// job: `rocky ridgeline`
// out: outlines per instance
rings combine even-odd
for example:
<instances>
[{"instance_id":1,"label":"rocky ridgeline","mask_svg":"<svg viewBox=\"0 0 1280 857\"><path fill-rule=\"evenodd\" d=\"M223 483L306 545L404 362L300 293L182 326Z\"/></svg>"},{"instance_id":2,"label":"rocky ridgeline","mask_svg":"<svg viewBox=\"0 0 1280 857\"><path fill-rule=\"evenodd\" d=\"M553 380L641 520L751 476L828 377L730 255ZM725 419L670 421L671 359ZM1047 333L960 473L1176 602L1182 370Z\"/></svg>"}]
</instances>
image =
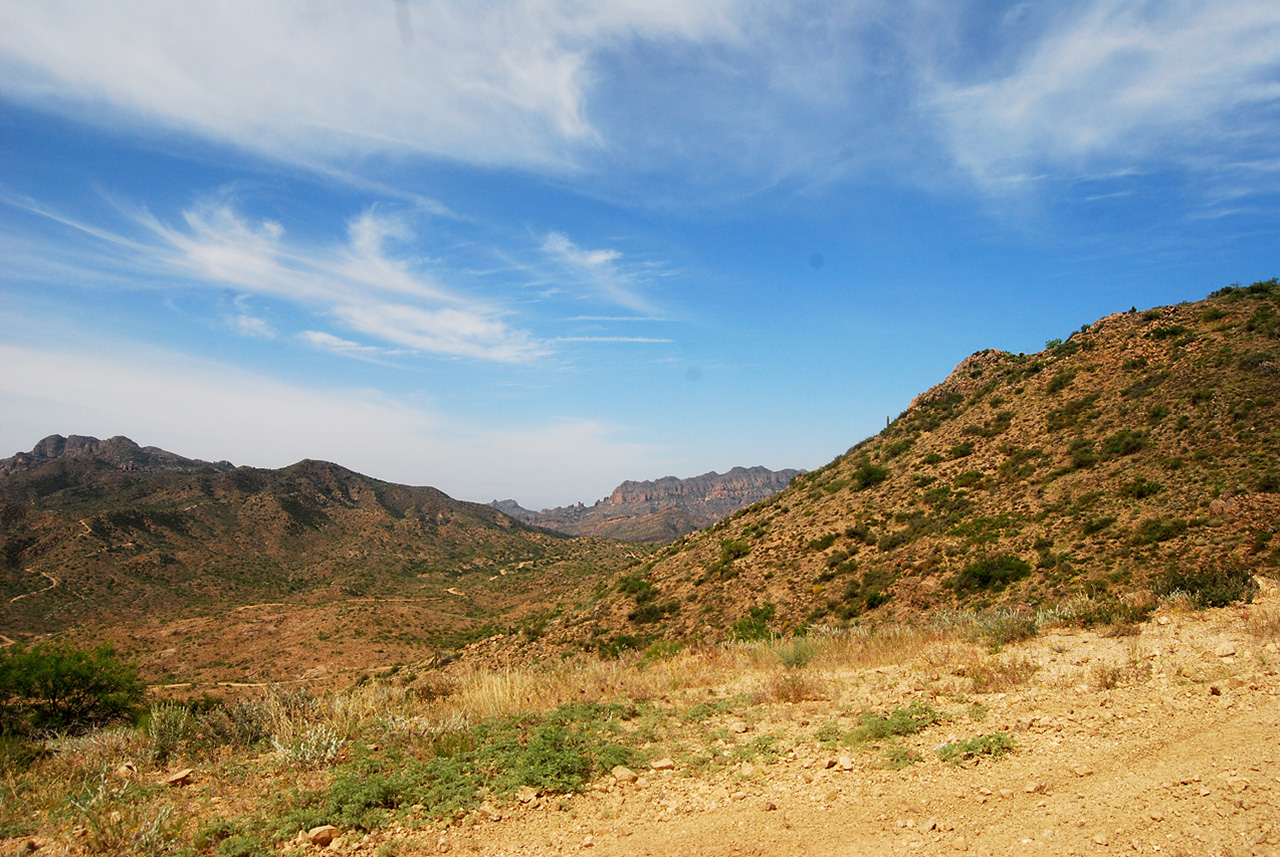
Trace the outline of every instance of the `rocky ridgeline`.
<instances>
[{"instance_id":1,"label":"rocky ridgeline","mask_svg":"<svg viewBox=\"0 0 1280 857\"><path fill-rule=\"evenodd\" d=\"M711 524L784 489L801 471L790 469L775 471L758 465L750 468L736 467L723 474L712 472L685 479L669 476L655 480L623 482L607 497L590 506L581 503L537 512L522 508L515 500L494 501L491 505L518 520L573 535L589 535L641 541L667 542Z\"/></svg>"},{"instance_id":2,"label":"rocky ridgeline","mask_svg":"<svg viewBox=\"0 0 1280 857\"><path fill-rule=\"evenodd\" d=\"M67 437L55 434L42 439L30 452L20 452L9 458L0 461L0 477L29 472L54 461L70 459L93 460L126 471L144 473L208 471L223 472L234 470L236 466L226 461L214 463L184 457L153 446L142 447L125 436L117 436L104 440L89 436L72 435Z\"/></svg>"}]
</instances>

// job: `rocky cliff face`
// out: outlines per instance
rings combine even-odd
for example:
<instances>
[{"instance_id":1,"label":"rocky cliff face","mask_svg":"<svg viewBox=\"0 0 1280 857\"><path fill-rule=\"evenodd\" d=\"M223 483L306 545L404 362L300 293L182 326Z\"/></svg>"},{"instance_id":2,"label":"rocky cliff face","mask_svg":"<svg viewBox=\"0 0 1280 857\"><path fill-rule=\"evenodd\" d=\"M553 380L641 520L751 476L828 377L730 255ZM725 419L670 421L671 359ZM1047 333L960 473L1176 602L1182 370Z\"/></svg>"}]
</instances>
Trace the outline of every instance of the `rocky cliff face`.
<instances>
[{"instance_id":1,"label":"rocky cliff face","mask_svg":"<svg viewBox=\"0 0 1280 857\"><path fill-rule=\"evenodd\" d=\"M516 519L573 535L593 535L637 541L667 542L706 526L784 489L801 471L790 469L774 471L758 466L749 468L736 467L724 474L713 472L686 479L669 476L649 481L624 481L607 497L588 507L582 503L535 512L521 508L515 500L494 501L491 505Z\"/></svg>"}]
</instances>

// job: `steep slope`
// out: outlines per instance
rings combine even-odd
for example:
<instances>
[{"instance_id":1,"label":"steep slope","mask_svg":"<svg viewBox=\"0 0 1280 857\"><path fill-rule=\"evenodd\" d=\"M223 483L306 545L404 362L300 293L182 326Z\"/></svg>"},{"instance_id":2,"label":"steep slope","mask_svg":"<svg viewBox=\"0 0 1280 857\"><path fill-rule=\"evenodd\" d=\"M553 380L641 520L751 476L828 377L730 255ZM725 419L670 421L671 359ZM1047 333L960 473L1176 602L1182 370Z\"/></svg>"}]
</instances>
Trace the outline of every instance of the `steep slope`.
<instances>
[{"instance_id":1,"label":"steep slope","mask_svg":"<svg viewBox=\"0 0 1280 857\"><path fill-rule=\"evenodd\" d=\"M624 481L607 497L590 506L579 504L534 512L520 507L514 500L494 501L491 505L519 520L572 535L590 535L634 541L667 542L711 524L743 508L768 497L785 488L800 471L792 469L776 471L758 466L750 468L736 467L724 474L713 472L685 479L669 476L649 481Z\"/></svg>"},{"instance_id":2,"label":"steep slope","mask_svg":"<svg viewBox=\"0 0 1280 857\"><path fill-rule=\"evenodd\" d=\"M1047 605L1082 593L1119 609L1180 588L1217 602L1246 592L1250 571L1280 565L1280 540L1272 539L1280 517L1280 340L1280 287L1275 280L1221 290L1202 302L1111 315L1032 356L984 350L963 361L945 381L919 396L888 428L777 495L662 551L643 575L626 578L588 629L598 640L609 634L690 636L712 639L892 614L904 615L950 606Z\"/></svg>"},{"instance_id":3,"label":"steep slope","mask_svg":"<svg viewBox=\"0 0 1280 857\"><path fill-rule=\"evenodd\" d=\"M517 624L523 615L549 609L595 574L606 574L631 562L622 548L600 542L573 544L566 537L522 524L487 506L456 501L436 489L389 484L326 462L306 460L280 470L212 465L137 445L126 439L55 438L0 464L7 476L0 478L0 632L13 639L85 625L129 624L207 614L261 602L319 605L362 599L418 600L432 608L396 630L424 644L447 643L495 624Z\"/></svg>"}]
</instances>

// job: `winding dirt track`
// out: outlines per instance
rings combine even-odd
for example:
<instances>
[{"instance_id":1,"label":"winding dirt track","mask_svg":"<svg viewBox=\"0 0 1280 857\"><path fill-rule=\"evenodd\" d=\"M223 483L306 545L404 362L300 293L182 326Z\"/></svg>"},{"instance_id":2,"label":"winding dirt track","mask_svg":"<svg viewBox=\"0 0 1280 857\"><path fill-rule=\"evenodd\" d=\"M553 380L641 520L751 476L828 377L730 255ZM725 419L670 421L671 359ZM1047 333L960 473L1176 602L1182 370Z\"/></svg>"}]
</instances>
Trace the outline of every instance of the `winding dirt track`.
<instances>
[{"instance_id":1,"label":"winding dirt track","mask_svg":"<svg viewBox=\"0 0 1280 857\"><path fill-rule=\"evenodd\" d=\"M20 595L10 599L10 603L14 603L20 600L52 590L60 585L60 581L47 572L41 571L39 574L50 581L50 585L38 590Z\"/></svg>"}]
</instances>

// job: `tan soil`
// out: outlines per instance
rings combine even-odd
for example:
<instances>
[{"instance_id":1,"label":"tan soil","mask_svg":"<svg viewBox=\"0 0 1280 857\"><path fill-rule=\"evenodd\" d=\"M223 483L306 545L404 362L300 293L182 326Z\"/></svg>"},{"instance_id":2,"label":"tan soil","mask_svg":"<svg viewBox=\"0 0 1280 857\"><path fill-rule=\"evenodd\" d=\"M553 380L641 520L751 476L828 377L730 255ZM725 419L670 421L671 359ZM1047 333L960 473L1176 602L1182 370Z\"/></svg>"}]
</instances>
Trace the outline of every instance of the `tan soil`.
<instances>
[{"instance_id":1,"label":"tan soil","mask_svg":"<svg viewBox=\"0 0 1280 857\"><path fill-rule=\"evenodd\" d=\"M768 705L739 743L768 731L801 739L787 758L768 764L750 764L709 776L647 771L634 786L608 779L584 795L540 797L528 804L497 809L500 821L476 812L443 830L391 830L346 847L364 853L387 841L397 854L441 853L500 855L713 855L1036 854L1280 855L1280 683L1274 617L1280 600L1272 595L1249 608L1170 616L1143 626L1141 635L1111 638L1073 629L1046 635L1004 653L1043 665L1031 683L1012 692L969 696L965 704L954 701L945 675L933 682L917 668L931 656L924 651L915 666L828 676L840 695L859 706L884 709L923 698L953 718L903 742L919 751L925 760L901 772L882 769L875 754L827 750L811 739L815 728L836 716L831 701ZM998 730L1014 735L1018 749L1010 756L952 767L936 757L938 744ZM972 722L964 712L971 701L990 706L983 722ZM1245 631L1260 616L1273 617L1269 636ZM848 753L854 770L827 764ZM1108 675L1122 682L1110 690L1098 689ZM1218 657L1224 643L1232 643L1237 655Z\"/></svg>"},{"instance_id":2,"label":"tan soil","mask_svg":"<svg viewBox=\"0 0 1280 857\"><path fill-rule=\"evenodd\" d=\"M906 655L906 663L875 668L824 668L819 659L804 670L821 698L795 703L768 701L692 726L691 731L718 736L710 744L726 755L763 735L775 735L783 752L772 762L737 763L698 773L679 761L674 771L644 771L635 785L606 777L581 796L546 795L465 814L446 825L430 822L341 837L326 848L290 842L282 852L295 855L350 854L404 857L443 853L497 855L686 855L1072 854L1280 855L1280 597L1271 586L1249 607L1161 614L1134 635L1108 637L1093 631L1059 628L993 656L969 643L941 640ZM883 768L883 756L871 750L826 749L814 737L818 727L834 721L847 729L861 710L887 710L926 701L949 719L901 741L924 760L899 772ZM182 791L194 816L247 813L253 795L197 771L195 783ZM938 745L1001 730L1013 735L1017 749L1006 757L948 765L937 757ZM973 693L974 667L1029 663L1040 665L1030 679L1003 692ZM715 689L720 696L765 691L782 674L775 663ZM674 692L653 702L685 711L705 688ZM36 839L38 854L80 854L79 843ZM25 853L25 840L0 841L0 854ZM979 722L968 713L975 703L988 709ZM307 786L302 772L293 785Z\"/></svg>"}]
</instances>

